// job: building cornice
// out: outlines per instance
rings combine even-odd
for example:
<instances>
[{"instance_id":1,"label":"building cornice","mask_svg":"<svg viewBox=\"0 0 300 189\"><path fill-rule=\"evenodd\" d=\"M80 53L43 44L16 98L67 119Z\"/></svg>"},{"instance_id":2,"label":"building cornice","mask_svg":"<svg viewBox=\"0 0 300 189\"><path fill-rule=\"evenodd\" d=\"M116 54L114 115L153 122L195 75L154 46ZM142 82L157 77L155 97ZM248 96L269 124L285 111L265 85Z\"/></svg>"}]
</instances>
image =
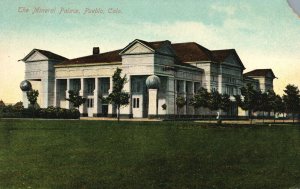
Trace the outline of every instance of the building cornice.
<instances>
[{"instance_id":1,"label":"building cornice","mask_svg":"<svg viewBox=\"0 0 300 189\"><path fill-rule=\"evenodd\" d=\"M110 63L91 63L81 64L77 64L61 65L54 65L55 68L61 68L76 67L84 67L97 66L112 65L122 65L122 63L120 62L112 62Z\"/></svg>"}]
</instances>

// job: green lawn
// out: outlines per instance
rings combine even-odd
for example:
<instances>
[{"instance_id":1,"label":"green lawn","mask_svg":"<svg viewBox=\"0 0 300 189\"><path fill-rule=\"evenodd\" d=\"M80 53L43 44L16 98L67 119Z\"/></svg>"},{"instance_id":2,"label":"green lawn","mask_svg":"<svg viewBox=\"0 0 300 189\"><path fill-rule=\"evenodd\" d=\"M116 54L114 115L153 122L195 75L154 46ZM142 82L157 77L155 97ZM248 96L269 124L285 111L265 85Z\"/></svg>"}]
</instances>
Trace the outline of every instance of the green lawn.
<instances>
[{"instance_id":1,"label":"green lawn","mask_svg":"<svg viewBox=\"0 0 300 189\"><path fill-rule=\"evenodd\" d=\"M204 127L203 123L183 122L122 122L118 123L113 121L76 121L0 120L0 188L118 188L135 188L139 189L148 188L202 188L206 189L217 188L273 188L300 188L300 125L269 126L217 127Z\"/></svg>"}]
</instances>

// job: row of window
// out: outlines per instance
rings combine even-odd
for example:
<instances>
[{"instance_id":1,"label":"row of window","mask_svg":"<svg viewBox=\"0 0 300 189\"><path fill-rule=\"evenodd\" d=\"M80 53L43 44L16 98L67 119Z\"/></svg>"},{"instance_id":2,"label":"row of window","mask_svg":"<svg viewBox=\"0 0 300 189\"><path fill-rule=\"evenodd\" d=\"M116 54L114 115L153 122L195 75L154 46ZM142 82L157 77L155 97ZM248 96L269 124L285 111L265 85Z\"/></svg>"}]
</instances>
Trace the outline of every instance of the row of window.
<instances>
[{"instance_id":1,"label":"row of window","mask_svg":"<svg viewBox=\"0 0 300 189\"><path fill-rule=\"evenodd\" d=\"M86 104L88 108L93 108L94 106L94 99L93 98L89 98L86 100ZM139 108L140 106L140 98L133 98L133 108Z\"/></svg>"},{"instance_id":2,"label":"row of window","mask_svg":"<svg viewBox=\"0 0 300 189\"><path fill-rule=\"evenodd\" d=\"M109 81L107 82L102 82L100 87L102 92L102 93L107 94L109 91L110 85ZM87 92L88 94L92 94L94 92L95 88L95 83L93 82L87 82L87 88L86 86ZM79 91L81 89L80 84L80 82L74 82L72 85L72 89L76 91Z\"/></svg>"},{"instance_id":3,"label":"row of window","mask_svg":"<svg viewBox=\"0 0 300 189\"><path fill-rule=\"evenodd\" d=\"M236 78L228 77L224 77L223 80L223 82L236 84L237 83L237 79Z\"/></svg>"},{"instance_id":4,"label":"row of window","mask_svg":"<svg viewBox=\"0 0 300 189\"><path fill-rule=\"evenodd\" d=\"M225 86L225 93L231 95L237 95L237 88L233 86Z\"/></svg>"},{"instance_id":5,"label":"row of window","mask_svg":"<svg viewBox=\"0 0 300 189\"><path fill-rule=\"evenodd\" d=\"M191 87L192 87L190 84L186 83L185 88L185 90L183 90L183 81L177 81L176 84L177 82L176 90L177 88L177 93L184 92L189 92L191 91ZM196 93L201 87L201 83L199 82L195 82L194 85L194 91L192 92Z\"/></svg>"}]
</instances>

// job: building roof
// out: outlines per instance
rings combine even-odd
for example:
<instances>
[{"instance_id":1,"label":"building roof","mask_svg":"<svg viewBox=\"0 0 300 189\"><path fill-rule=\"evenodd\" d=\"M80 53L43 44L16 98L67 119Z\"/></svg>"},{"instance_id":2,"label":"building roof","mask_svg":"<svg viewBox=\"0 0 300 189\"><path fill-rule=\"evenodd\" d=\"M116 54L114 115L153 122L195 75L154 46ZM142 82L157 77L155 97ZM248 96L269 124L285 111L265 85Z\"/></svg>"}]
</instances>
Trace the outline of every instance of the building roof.
<instances>
[{"instance_id":1,"label":"building roof","mask_svg":"<svg viewBox=\"0 0 300 189\"><path fill-rule=\"evenodd\" d=\"M232 54L236 57L238 61L245 70L245 67L242 62L237 53L235 49L224 49L222 50L215 50L211 51L214 56L218 62L224 62L229 55Z\"/></svg>"},{"instance_id":2,"label":"building roof","mask_svg":"<svg viewBox=\"0 0 300 189\"><path fill-rule=\"evenodd\" d=\"M143 43L148 46L154 50L155 50L159 49L162 45L163 44L167 42L171 42L167 40L162 41L158 41L148 42L143 40L137 39L135 39Z\"/></svg>"},{"instance_id":3,"label":"building roof","mask_svg":"<svg viewBox=\"0 0 300 189\"><path fill-rule=\"evenodd\" d=\"M188 42L186 43L178 43L172 44L172 46L176 53L177 58L182 62L186 62L203 61L214 61L216 60L212 54L211 51L200 45L194 42Z\"/></svg>"},{"instance_id":4,"label":"building roof","mask_svg":"<svg viewBox=\"0 0 300 189\"><path fill-rule=\"evenodd\" d=\"M54 60L63 61L68 60L67 58L60 55L54 53L50 51L38 49L33 49L31 52L22 59L20 60L24 61L31 56L34 52L38 52L45 56L49 59Z\"/></svg>"},{"instance_id":5,"label":"building roof","mask_svg":"<svg viewBox=\"0 0 300 189\"><path fill-rule=\"evenodd\" d=\"M268 72L269 73L271 74L273 78L277 78L276 77L273 72L272 69L257 69L253 70L242 75L249 77L250 76L254 77L257 76L261 77L262 75L263 77L267 76Z\"/></svg>"},{"instance_id":6,"label":"building roof","mask_svg":"<svg viewBox=\"0 0 300 189\"><path fill-rule=\"evenodd\" d=\"M77 58L73 59L67 60L59 64L60 65L80 64L97 63L108 63L117 62L121 62L122 60L121 56L118 54L120 53L122 49L118 50L103 53L99 54L91 55Z\"/></svg>"},{"instance_id":7,"label":"building roof","mask_svg":"<svg viewBox=\"0 0 300 189\"><path fill-rule=\"evenodd\" d=\"M122 59L120 54L135 43L138 42L142 43L155 51L160 49L163 44L169 43L173 49L175 54L176 60L176 64L184 66L195 67L191 65L186 63L198 61L203 61L220 62L225 61L226 57L230 55L230 53L234 53L243 67L244 67L239 57L234 49L228 49L222 50L212 51L194 42L178 43L171 44L171 42L167 40L161 41L157 41L149 42L137 39L132 42L128 44L125 48L117 50L104 53L86 56L68 60L66 60L59 64L60 65L82 64L97 63L106 63L121 62Z\"/></svg>"}]
</instances>

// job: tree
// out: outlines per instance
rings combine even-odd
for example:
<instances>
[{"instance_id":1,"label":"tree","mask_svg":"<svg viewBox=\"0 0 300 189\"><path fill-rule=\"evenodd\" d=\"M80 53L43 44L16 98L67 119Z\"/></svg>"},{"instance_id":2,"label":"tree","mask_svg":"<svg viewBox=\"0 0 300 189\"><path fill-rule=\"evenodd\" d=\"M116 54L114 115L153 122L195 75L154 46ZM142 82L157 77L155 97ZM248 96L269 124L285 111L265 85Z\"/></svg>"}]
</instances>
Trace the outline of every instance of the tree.
<instances>
[{"instance_id":1,"label":"tree","mask_svg":"<svg viewBox=\"0 0 300 189\"><path fill-rule=\"evenodd\" d=\"M209 102L208 106L211 111L217 110L220 109L221 105L222 98L220 94L217 90L213 90L210 94Z\"/></svg>"},{"instance_id":2,"label":"tree","mask_svg":"<svg viewBox=\"0 0 300 189\"><path fill-rule=\"evenodd\" d=\"M285 105L281 97L282 96L276 95L275 98L274 102L273 100L271 104L274 114L274 123L275 121L275 117L276 113L284 113L285 111Z\"/></svg>"},{"instance_id":3,"label":"tree","mask_svg":"<svg viewBox=\"0 0 300 189\"><path fill-rule=\"evenodd\" d=\"M257 110L262 111L263 115L263 122L264 124L265 112L270 112L272 110L271 103L272 98L271 100L272 97L273 99L273 94L269 94L269 92L266 92L262 93L258 93L258 99L259 97L258 102L259 102L258 105Z\"/></svg>"},{"instance_id":4,"label":"tree","mask_svg":"<svg viewBox=\"0 0 300 189\"><path fill-rule=\"evenodd\" d=\"M196 93L192 99L190 100L189 104L193 106L196 109L201 108L199 107L207 108L209 104L208 101L209 103L210 93L205 88L201 87Z\"/></svg>"},{"instance_id":5,"label":"tree","mask_svg":"<svg viewBox=\"0 0 300 189\"><path fill-rule=\"evenodd\" d=\"M30 90L26 92L29 103L30 101L30 106L32 109L32 118L36 117L35 116L34 114L35 110L35 106L37 101L37 99L39 95L39 94L38 90L31 89L33 90Z\"/></svg>"},{"instance_id":6,"label":"tree","mask_svg":"<svg viewBox=\"0 0 300 189\"><path fill-rule=\"evenodd\" d=\"M5 105L6 104L2 101L4 100L0 100L0 107L4 107Z\"/></svg>"},{"instance_id":7,"label":"tree","mask_svg":"<svg viewBox=\"0 0 300 189\"><path fill-rule=\"evenodd\" d=\"M120 108L121 106L125 106L129 104L129 97L130 99L129 93L123 91L124 86L127 81L126 74L122 77L121 76L122 69L118 68L117 68L112 77L113 81L113 88L111 93L105 98L100 99L103 100L104 100L111 104L112 104L116 105L117 109L117 116L118 122L120 119Z\"/></svg>"},{"instance_id":8,"label":"tree","mask_svg":"<svg viewBox=\"0 0 300 189\"><path fill-rule=\"evenodd\" d=\"M220 108L224 111L228 113L229 110L232 103L230 99L230 95L226 94L222 94L221 97L221 103Z\"/></svg>"},{"instance_id":9,"label":"tree","mask_svg":"<svg viewBox=\"0 0 300 189\"><path fill-rule=\"evenodd\" d=\"M254 90L253 86L249 83L247 83L246 87L242 87L241 90L241 95L235 95L235 98L238 105L240 107L244 110L248 111L248 116L250 119L252 125L252 113L258 109L258 103L257 99L259 99L259 95L260 93L258 91Z\"/></svg>"},{"instance_id":10,"label":"tree","mask_svg":"<svg viewBox=\"0 0 300 189\"><path fill-rule=\"evenodd\" d=\"M69 95L69 98L66 98L67 101L71 102L74 107L78 109L80 105L81 105L86 102L86 98L83 97L79 95L79 91L68 90L70 91L68 91Z\"/></svg>"},{"instance_id":11,"label":"tree","mask_svg":"<svg viewBox=\"0 0 300 189\"><path fill-rule=\"evenodd\" d=\"M284 91L285 93L283 96L283 100L286 106L286 109L287 113L291 113L293 118L293 124L295 119L295 114L299 112L300 106L300 96L298 87L294 85L288 84L285 89Z\"/></svg>"},{"instance_id":12,"label":"tree","mask_svg":"<svg viewBox=\"0 0 300 189\"><path fill-rule=\"evenodd\" d=\"M276 113L280 112L280 113L284 112L284 104L281 97L278 95L272 90L268 90L268 100L269 104L270 108L269 106L269 111L273 111L274 117L274 122L275 124Z\"/></svg>"},{"instance_id":13,"label":"tree","mask_svg":"<svg viewBox=\"0 0 300 189\"><path fill-rule=\"evenodd\" d=\"M13 105L13 109L18 112L22 111L24 109L23 102L20 101L18 102L17 103Z\"/></svg>"},{"instance_id":14,"label":"tree","mask_svg":"<svg viewBox=\"0 0 300 189\"><path fill-rule=\"evenodd\" d=\"M183 108L186 104L186 101L185 97L181 96L178 96L176 99L177 111L180 117L180 115L179 110Z\"/></svg>"},{"instance_id":15,"label":"tree","mask_svg":"<svg viewBox=\"0 0 300 189\"><path fill-rule=\"evenodd\" d=\"M0 101L0 111L3 111L5 108L6 107L5 103L1 100Z\"/></svg>"},{"instance_id":16,"label":"tree","mask_svg":"<svg viewBox=\"0 0 300 189\"><path fill-rule=\"evenodd\" d=\"M39 94L38 90L37 90L31 89L33 90L30 90L26 92L28 100L29 101L32 108L34 108L35 105L37 101L37 99L39 95Z\"/></svg>"}]
</instances>

